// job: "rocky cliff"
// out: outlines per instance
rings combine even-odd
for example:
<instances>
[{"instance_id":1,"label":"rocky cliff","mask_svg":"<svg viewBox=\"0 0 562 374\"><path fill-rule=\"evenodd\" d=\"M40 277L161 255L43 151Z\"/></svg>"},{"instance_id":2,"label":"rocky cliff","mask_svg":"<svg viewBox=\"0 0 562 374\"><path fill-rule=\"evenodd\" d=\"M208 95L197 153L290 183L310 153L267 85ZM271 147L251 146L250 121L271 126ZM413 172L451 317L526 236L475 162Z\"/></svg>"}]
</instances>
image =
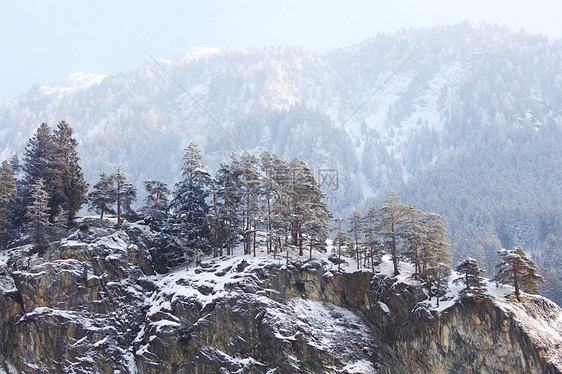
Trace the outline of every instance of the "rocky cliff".
<instances>
[{"instance_id":1,"label":"rocky cliff","mask_svg":"<svg viewBox=\"0 0 562 374\"><path fill-rule=\"evenodd\" d=\"M562 310L545 298L527 296L521 304L510 301L497 292L486 302L448 300L437 309L418 286L380 273L358 272L339 273L330 270L330 263L320 259L308 261L294 259L238 256L213 259L163 275L155 274L151 265L151 246L148 233L141 225L115 231L94 221L85 221L80 228L41 257L30 255L26 245L0 255L0 372L13 373L430 373L560 373L562 368Z\"/></svg>"}]
</instances>

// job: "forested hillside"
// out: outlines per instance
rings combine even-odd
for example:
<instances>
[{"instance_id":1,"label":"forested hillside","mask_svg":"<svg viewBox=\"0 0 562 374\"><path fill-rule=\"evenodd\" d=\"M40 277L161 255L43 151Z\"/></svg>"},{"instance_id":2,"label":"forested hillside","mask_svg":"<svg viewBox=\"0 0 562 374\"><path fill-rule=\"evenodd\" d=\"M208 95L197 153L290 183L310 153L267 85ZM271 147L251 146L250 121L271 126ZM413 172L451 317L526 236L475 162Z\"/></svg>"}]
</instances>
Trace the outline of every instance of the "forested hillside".
<instances>
[{"instance_id":1,"label":"forested hillside","mask_svg":"<svg viewBox=\"0 0 562 374\"><path fill-rule=\"evenodd\" d=\"M3 159L9 160L15 151L21 156L27 141L43 121L53 125L64 119L74 127L86 179L93 185L108 163L121 162L142 198L146 179L177 183L184 147L194 140L206 156L204 162L214 174L234 151L246 150L257 155L264 151L306 161L323 188L328 206L338 215L351 215L352 211L378 204L388 190L396 190L404 202L441 215L450 235L454 265L470 254L493 273L497 249L521 245L542 265L546 280L557 278L562 248L562 146L562 42L488 25L465 23L453 26L380 35L347 48L322 54L303 48L284 47L247 50L195 50L173 60L149 61L134 71L107 77L76 73L57 85L32 87L28 93L0 106L0 147ZM560 303L559 284L551 283L545 294Z\"/></svg>"}]
</instances>

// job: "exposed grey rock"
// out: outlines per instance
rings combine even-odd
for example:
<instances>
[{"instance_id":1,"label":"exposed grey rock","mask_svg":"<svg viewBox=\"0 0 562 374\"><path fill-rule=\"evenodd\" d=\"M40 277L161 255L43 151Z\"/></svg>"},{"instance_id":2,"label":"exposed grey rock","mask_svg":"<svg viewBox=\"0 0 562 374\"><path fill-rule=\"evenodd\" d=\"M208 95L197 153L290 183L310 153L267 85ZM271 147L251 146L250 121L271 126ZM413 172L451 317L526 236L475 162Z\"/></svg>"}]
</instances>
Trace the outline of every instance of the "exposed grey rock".
<instances>
[{"instance_id":1,"label":"exposed grey rock","mask_svg":"<svg viewBox=\"0 0 562 374\"><path fill-rule=\"evenodd\" d=\"M180 269L168 275L153 275L146 234L140 226L117 232L92 222L42 257L29 257L24 247L3 254L7 259L0 267L0 363L7 372L44 373L334 373L560 373L561 352L555 341L542 340L540 328L525 321L544 321L544 328L561 329L561 309L544 298L528 296L521 304L498 300L479 302L465 299L440 312L426 306L428 296L418 287L386 276L365 271L350 273L332 273L328 262L321 260L291 262L285 267L285 260L245 257L204 260L197 269Z\"/></svg>"}]
</instances>

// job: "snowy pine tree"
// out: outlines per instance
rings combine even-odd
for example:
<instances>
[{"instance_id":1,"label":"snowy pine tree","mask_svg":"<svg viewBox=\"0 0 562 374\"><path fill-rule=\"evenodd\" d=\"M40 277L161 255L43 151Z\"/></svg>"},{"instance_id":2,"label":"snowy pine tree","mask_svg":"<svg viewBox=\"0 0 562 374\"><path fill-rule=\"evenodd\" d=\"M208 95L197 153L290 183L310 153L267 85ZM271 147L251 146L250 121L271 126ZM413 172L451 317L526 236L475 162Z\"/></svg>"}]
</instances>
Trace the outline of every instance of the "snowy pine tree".
<instances>
[{"instance_id":1,"label":"snowy pine tree","mask_svg":"<svg viewBox=\"0 0 562 374\"><path fill-rule=\"evenodd\" d=\"M12 236L14 212L16 197L16 180L13 169L7 161L3 161L0 170L0 247L4 248Z\"/></svg>"},{"instance_id":2,"label":"snowy pine tree","mask_svg":"<svg viewBox=\"0 0 562 374\"><path fill-rule=\"evenodd\" d=\"M184 163L182 171L183 179L176 184L170 206L172 213L166 225L166 231L177 238L179 246L184 249L185 255L192 257L198 260L202 254L209 254L213 251L210 242L209 213L209 207L206 200L209 194L209 190L210 176L204 169L200 162L201 158L200 151L193 142L186 149L184 157Z\"/></svg>"},{"instance_id":3,"label":"snowy pine tree","mask_svg":"<svg viewBox=\"0 0 562 374\"><path fill-rule=\"evenodd\" d=\"M170 191L165 183L157 180L145 180L144 183L147 194L145 201L145 206L141 209L144 217L150 224L150 230L153 231L155 226L158 228L167 216L168 202Z\"/></svg>"},{"instance_id":4,"label":"snowy pine tree","mask_svg":"<svg viewBox=\"0 0 562 374\"><path fill-rule=\"evenodd\" d=\"M325 244L321 242L327 238L329 220L332 216L325 201L325 196L322 192L318 183L315 179L311 170L305 162L299 159L295 159L290 162L291 174L291 184L292 232L293 244L299 247L299 255L303 256L303 244L307 239L318 243L314 245L320 248Z\"/></svg>"},{"instance_id":5,"label":"snowy pine tree","mask_svg":"<svg viewBox=\"0 0 562 374\"><path fill-rule=\"evenodd\" d=\"M136 216L131 206L134 202L136 198L136 188L129 180L127 176L123 171L121 165L114 166L115 170L110 177L114 182L114 188L111 193L116 198L117 220L117 228L120 229L123 215L131 217Z\"/></svg>"},{"instance_id":6,"label":"snowy pine tree","mask_svg":"<svg viewBox=\"0 0 562 374\"><path fill-rule=\"evenodd\" d=\"M470 297L479 300L487 299L489 297L487 294L487 288L483 276L486 272L480 268L478 263L475 259L467 258L457 266L456 271L460 273L460 277L452 281L455 283L463 283L466 287L462 290L461 290L459 295L461 298L466 297Z\"/></svg>"},{"instance_id":7,"label":"snowy pine tree","mask_svg":"<svg viewBox=\"0 0 562 374\"><path fill-rule=\"evenodd\" d=\"M33 137L29 139L25 149L22 168L24 175L22 182L22 189L24 206L27 207L32 203L32 195L39 179L43 179L43 188L45 188L44 184L45 179L48 178L48 172L49 168L52 164L52 157L53 141L50 127L46 123L42 123L37 130Z\"/></svg>"},{"instance_id":8,"label":"snowy pine tree","mask_svg":"<svg viewBox=\"0 0 562 374\"><path fill-rule=\"evenodd\" d=\"M414 271L412 275L412 279L420 279L422 276L422 253L424 246L427 242L426 237L428 233L427 226L425 223L424 214L413 205L406 207L404 224L400 227L400 235L405 241L405 247L404 254L414 265Z\"/></svg>"},{"instance_id":9,"label":"snowy pine tree","mask_svg":"<svg viewBox=\"0 0 562 374\"><path fill-rule=\"evenodd\" d=\"M51 221L53 221L55 216L61 209L68 214L68 220L72 221L77 212L81 209L89 187L85 179L79 163L80 159L77 150L78 142L73 136L73 128L64 120L59 122L53 134L52 139L53 148L52 151L51 163L48 168L48 172L50 176L50 182L48 188L50 196L50 209Z\"/></svg>"},{"instance_id":10,"label":"snowy pine tree","mask_svg":"<svg viewBox=\"0 0 562 374\"><path fill-rule=\"evenodd\" d=\"M497 283L512 284L515 289L515 295L518 301L520 301L520 290L532 293L538 293L538 282L544 282L542 276L537 273L537 268L535 264L531 259L527 257L522 247L517 246L510 250L503 249L497 254L501 262L496 266L497 273L494 279Z\"/></svg>"},{"instance_id":11,"label":"snowy pine tree","mask_svg":"<svg viewBox=\"0 0 562 374\"><path fill-rule=\"evenodd\" d=\"M260 211L259 197L260 195L260 182L258 168L258 161L256 157L244 151L239 164L240 170L240 180L243 185L244 193L244 205L242 218L243 234L244 254L250 254L253 248L255 257L255 245L256 223L256 219Z\"/></svg>"},{"instance_id":12,"label":"snowy pine tree","mask_svg":"<svg viewBox=\"0 0 562 374\"><path fill-rule=\"evenodd\" d=\"M103 220L104 213L116 213L112 208L116 201L114 182L112 178L105 173L101 173L99 182L94 185L92 191L87 196L87 201L91 209L100 214L100 220Z\"/></svg>"},{"instance_id":13,"label":"snowy pine tree","mask_svg":"<svg viewBox=\"0 0 562 374\"><path fill-rule=\"evenodd\" d=\"M217 215L218 213L217 224L218 235L220 238L220 253L226 248L227 255L231 255L235 245L237 244L242 231L242 216L241 207L244 197L244 193L240 179L240 169L238 165L238 161L235 155L232 155L231 165L222 163L217 173L215 186L217 201Z\"/></svg>"},{"instance_id":14,"label":"snowy pine tree","mask_svg":"<svg viewBox=\"0 0 562 374\"><path fill-rule=\"evenodd\" d=\"M367 267L369 264L372 272L374 272L376 265L380 264L383 251L383 246L381 242L378 238L377 224L378 214L378 210L374 207L370 207L365 215L364 220L365 240L365 244L367 248L367 252L366 254L368 261Z\"/></svg>"},{"instance_id":15,"label":"snowy pine tree","mask_svg":"<svg viewBox=\"0 0 562 374\"><path fill-rule=\"evenodd\" d=\"M49 198L48 194L44 189L44 184L42 179L39 179L33 187L30 206L28 208L27 216L29 224L27 228L33 244L33 249L34 253L44 254L48 246L47 227L48 227L49 207L48 209Z\"/></svg>"},{"instance_id":16,"label":"snowy pine tree","mask_svg":"<svg viewBox=\"0 0 562 374\"><path fill-rule=\"evenodd\" d=\"M360 239L362 234L362 229L363 217L359 211L354 211L350 218L350 232L353 236L355 244L355 249L356 261L357 269L359 269L361 264L361 257L362 243L360 243Z\"/></svg>"},{"instance_id":17,"label":"snowy pine tree","mask_svg":"<svg viewBox=\"0 0 562 374\"><path fill-rule=\"evenodd\" d=\"M378 220L379 226L378 230L385 240L385 244L390 247L390 253L393 264L393 273L395 276L399 274L399 270L398 265L400 260L399 243L400 226L403 222L406 211L406 206L401 201L400 197L393 191L388 191L387 196L380 204L378 208L379 214L379 218Z\"/></svg>"}]
</instances>

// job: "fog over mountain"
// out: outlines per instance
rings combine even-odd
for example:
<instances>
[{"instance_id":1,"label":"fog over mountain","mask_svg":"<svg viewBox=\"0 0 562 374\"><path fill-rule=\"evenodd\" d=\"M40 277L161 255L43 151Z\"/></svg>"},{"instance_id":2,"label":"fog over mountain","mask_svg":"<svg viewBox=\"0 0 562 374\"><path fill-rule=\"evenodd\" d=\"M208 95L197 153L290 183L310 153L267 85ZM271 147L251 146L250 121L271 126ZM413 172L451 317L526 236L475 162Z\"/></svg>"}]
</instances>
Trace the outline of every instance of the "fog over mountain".
<instances>
[{"instance_id":1,"label":"fog over mountain","mask_svg":"<svg viewBox=\"0 0 562 374\"><path fill-rule=\"evenodd\" d=\"M543 266L543 272L553 280L561 265L562 234L562 42L486 24L463 23L453 26L409 30L394 34L383 34L348 47L323 54L299 46L241 50L202 48L188 51L179 59L143 63L137 70L107 77L76 72L55 86L33 86L28 93L0 106L0 147L2 159L8 159L16 151L20 157L28 139L43 121L53 126L63 119L72 125L79 140L82 165L89 183L95 183L100 173L108 170L108 163L121 163L140 190L143 179L159 179L173 184L178 179L183 150L190 141L197 142L205 155L203 162L213 171L234 152L244 149L256 153L267 150L286 158L301 157L315 170L335 214L348 214L377 203L390 188L397 191L404 201L443 215L453 246L453 264L470 254L493 272L497 248L523 245ZM553 286L545 293L560 304L561 297Z\"/></svg>"}]
</instances>

